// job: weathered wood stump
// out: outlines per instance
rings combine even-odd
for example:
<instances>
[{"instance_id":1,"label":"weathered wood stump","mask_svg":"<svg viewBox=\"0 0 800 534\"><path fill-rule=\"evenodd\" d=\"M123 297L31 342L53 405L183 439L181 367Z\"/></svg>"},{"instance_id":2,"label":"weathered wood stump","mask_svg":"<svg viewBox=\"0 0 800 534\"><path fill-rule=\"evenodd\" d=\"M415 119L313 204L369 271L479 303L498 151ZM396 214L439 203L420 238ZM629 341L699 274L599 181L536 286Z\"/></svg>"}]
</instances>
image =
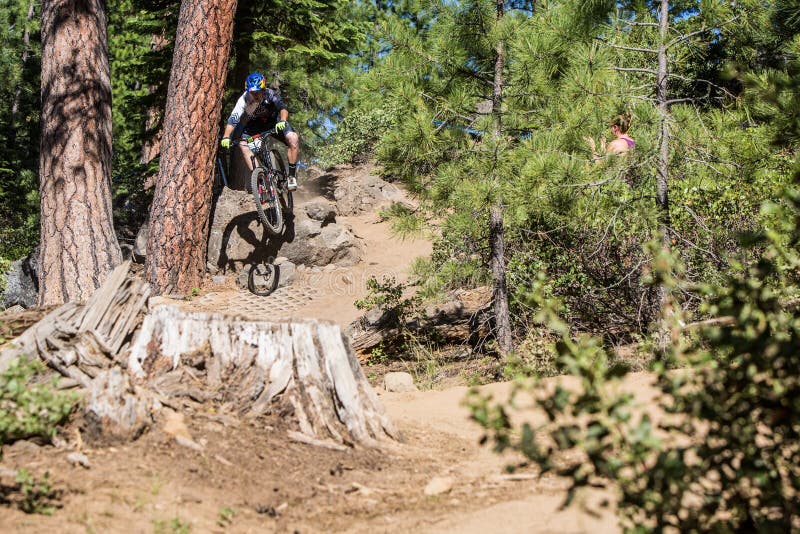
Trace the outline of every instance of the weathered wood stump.
<instances>
[{"instance_id":1,"label":"weathered wood stump","mask_svg":"<svg viewBox=\"0 0 800 534\"><path fill-rule=\"evenodd\" d=\"M177 307L161 306L146 316L128 361L129 372L164 397L187 396L197 399L211 398L237 406L244 416L255 417L266 413L277 398L291 406L301 433L312 439L330 439L337 443L374 445L384 437L399 438L398 434L383 410L337 324L313 320L273 323L245 321L218 314L181 312Z\"/></svg>"},{"instance_id":2,"label":"weathered wood stump","mask_svg":"<svg viewBox=\"0 0 800 534\"><path fill-rule=\"evenodd\" d=\"M271 411L292 418L288 425L291 438L315 445L337 447L356 445L375 446L382 438L400 438L363 374L347 340L335 324L313 320L275 323L254 322L218 314L187 313L170 306L160 306L146 313L150 289L146 283L128 276L128 263L117 268L86 304L68 303L50 312L0 352L0 372L19 356L38 357L66 379L67 384L80 387L85 391L84 428L88 438L104 442L133 439L145 431L162 405L171 398L188 397L198 402L219 401L237 407L243 416L257 417Z\"/></svg>"}]
</instances>

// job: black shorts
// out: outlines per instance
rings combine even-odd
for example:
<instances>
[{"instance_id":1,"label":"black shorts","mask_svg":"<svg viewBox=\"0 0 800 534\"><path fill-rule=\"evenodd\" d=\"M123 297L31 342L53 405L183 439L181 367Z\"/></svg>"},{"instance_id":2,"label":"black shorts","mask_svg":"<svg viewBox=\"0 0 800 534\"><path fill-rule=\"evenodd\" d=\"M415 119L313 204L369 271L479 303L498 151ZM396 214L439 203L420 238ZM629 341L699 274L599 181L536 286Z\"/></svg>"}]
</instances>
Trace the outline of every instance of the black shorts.
<instances>
[{"instance_id":1,"label":"black shorts","mask_svg":"<svg viewBox=\"0 0 800 534\"><path fill-rule=\"evenodd\" d=\"M242 132L242 137L246 138L247 136L251 136L265 131L275 129L275 122L270 123L253 121L246 125ZM271 134L271 136L279 140L285 144L287 144L286 139L286 134L294 131L290 124L287 120L284 130Z\"/></svg>"}]
</instances>

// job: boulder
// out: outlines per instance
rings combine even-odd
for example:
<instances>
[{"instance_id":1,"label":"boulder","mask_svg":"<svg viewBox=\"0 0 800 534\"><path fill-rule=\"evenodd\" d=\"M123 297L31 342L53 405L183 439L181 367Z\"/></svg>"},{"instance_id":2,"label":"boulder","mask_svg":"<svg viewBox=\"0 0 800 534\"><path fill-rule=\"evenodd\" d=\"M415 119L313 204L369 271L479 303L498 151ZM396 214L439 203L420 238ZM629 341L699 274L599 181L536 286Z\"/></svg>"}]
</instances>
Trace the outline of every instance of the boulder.
<instances>
[{"instance_id":1,"label":"boulder","mask_svg":"<svg viewBox=\"0 0 800 534\"><path fill-rule=\"evenodd\" d=\"M134 246L132 252L132 259L138 263L143 263L146 257L147 253L148 229L149 225L147 221L140 227L134 242Z\"/></svg>"},{"instance_id":2,"label":"boulder","mask_svg":"<svg viewBox=\"0 0 800 534\"><path fill-rule=\"evenodd\" d=\"M208 260L210 266L222 271L239 271L253 263L270 261L279 256L285 257L290 263L311 266L323 266L333 263L344 266L354 265L363 258L363 245L348 227L331 221L331 210L323 204L306 209L302 206L295 206L294 216L288 216L286 228L282 236L271 236L265 232L257 217L251 196L244 192L225 189L218 198L215 210L209 239Z\"/></svg>"},{"instance_id":3,"label":"boulder","mask_svg":"<svg viewBox=\"0 0 800 534\"><path fill-rule=\"evenodd\" d=\"M387 392L406 392L417 391L418 389L414 383L413 378L409 373L403 372L390 372L385 375L384 380L384 386Z\"/></svg>"},{"instance_id":4,"label":"boulder","mask_svg":"<svg viewBox=\"0 0 800 534\"><path fill-rule=\"evenodd\" d=\"M37 262L39 249L38 247L26 257L11 263L10 269L5 275L5 289L0 295L0 309L5 309L17 305L27 308L36 306L38 301L38 283Z\"/></svg>"},{"instance_id":5,"label":"boulder","mask_svg":"<svg viewBox=\"0 0 800 534\"><path fill-rule=\"evenodd\" d=\"M313 220L318 221L324 224L335 222L336 211L334 205L326 202L312 202L305 205L305 211L309 218Z\"/></svg>"},{"instance_id":6,"label":"boulder","mask_svg":"<svg viewBox=\"0 0 800 534\"><path fill-rule=\"evenodd\" d=\"M401 191L397 186L382 179L375 168L370 166L362 167L351 167L344 166L335 168L331 174L336 177L333 187L333 197L336 203L336 210L339 215L356 215L363 212L368 212L388 203L405 201Z\"/></svg>"}]
</instances>

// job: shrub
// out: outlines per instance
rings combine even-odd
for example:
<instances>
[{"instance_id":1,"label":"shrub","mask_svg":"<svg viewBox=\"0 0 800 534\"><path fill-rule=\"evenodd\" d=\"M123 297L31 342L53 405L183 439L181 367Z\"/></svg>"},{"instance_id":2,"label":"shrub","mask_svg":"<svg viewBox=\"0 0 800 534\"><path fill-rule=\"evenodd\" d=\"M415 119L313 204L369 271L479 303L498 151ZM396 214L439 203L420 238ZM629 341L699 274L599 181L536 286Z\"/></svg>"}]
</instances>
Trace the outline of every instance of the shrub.
<instances>
[{"instance_id":1,"label":"shrub","mask_svg":"<svg viewBox=\"0 0 800 534\"><path fill-rule=\"evenodd\" d=\"M719 286L702 288L709 300L708 311L728 325L705 329L699 339L684 349L678 341L671 351L674 363L684 369L668 371L662 363L656 369L656 386L662 391L656 402L665 416L659 424L636 407L633 396L614 387L627 370L610 364L611 360L594 337L570 338L566 324L546 310L540 317L563 336L557 346L559 367L580 379L579 389L558 386L549 393L543 388L518 388L514 394L530 393L536 405L547 414L549 423L536 428L526 424L519 430L512 428L505 406L473 392L469 401L473 417L488 430L497 449L513 448L521 451L545 471L553 471L572 480L568 501L579 487L602 485L618 489L618 512L626 531L660 530L735 532L787 532L800 530L800 317L791 309L798 291L797 267L800 263L800 194L789 196L790 211L769 205L767 211L782 213L788 232L770 231L766 233L766 252L754 266L738 269Z\"/></svg>"},{"instance_id":2,"label":"shrub","mask_svg":"<svg viewBox=\"0 0 800 534\"><path fill-rule=\"evenodd\" d=\"M31 385L30 382L34 375L44 370L42 364L37 361L30 361L22 357L13 362L6 371L0 374L0 446L21 439L38 436L49 440L54 436L57 425L63 421L71 411L77 399L74 394L61 392L56 389L57 383L55 379L49 382Z\"/></svg>"}]
</instances>

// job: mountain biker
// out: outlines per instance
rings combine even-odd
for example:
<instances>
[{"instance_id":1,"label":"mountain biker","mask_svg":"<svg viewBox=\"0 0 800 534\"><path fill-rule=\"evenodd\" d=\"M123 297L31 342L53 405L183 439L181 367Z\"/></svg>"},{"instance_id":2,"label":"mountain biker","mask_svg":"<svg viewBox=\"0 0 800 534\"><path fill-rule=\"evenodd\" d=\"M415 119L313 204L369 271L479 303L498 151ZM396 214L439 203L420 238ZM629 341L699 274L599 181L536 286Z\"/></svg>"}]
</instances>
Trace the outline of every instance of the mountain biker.
<instances>
[{"instance_id":1,"label":"mountain biker","mask_svg":"<svg viewBox=\"0 0 800 534\"><path fill-rule=\"evenodd\" d=\"M236 140L240 137L248 137L264 131L274 129L272 136L284 143L287 147L287 157L289 165L287 185L290 192L297 189L296 171L299 153L299 137L287 120L289 113L277 92L267 87L265 77L260 72L253 72L247 78L245 84L245 91L239 98L228 119L221 142L223 148L230 148L232 135ZM249 170L253 171L252 151L246 144L239 144Z\"/></svg>"}]
</instances>

